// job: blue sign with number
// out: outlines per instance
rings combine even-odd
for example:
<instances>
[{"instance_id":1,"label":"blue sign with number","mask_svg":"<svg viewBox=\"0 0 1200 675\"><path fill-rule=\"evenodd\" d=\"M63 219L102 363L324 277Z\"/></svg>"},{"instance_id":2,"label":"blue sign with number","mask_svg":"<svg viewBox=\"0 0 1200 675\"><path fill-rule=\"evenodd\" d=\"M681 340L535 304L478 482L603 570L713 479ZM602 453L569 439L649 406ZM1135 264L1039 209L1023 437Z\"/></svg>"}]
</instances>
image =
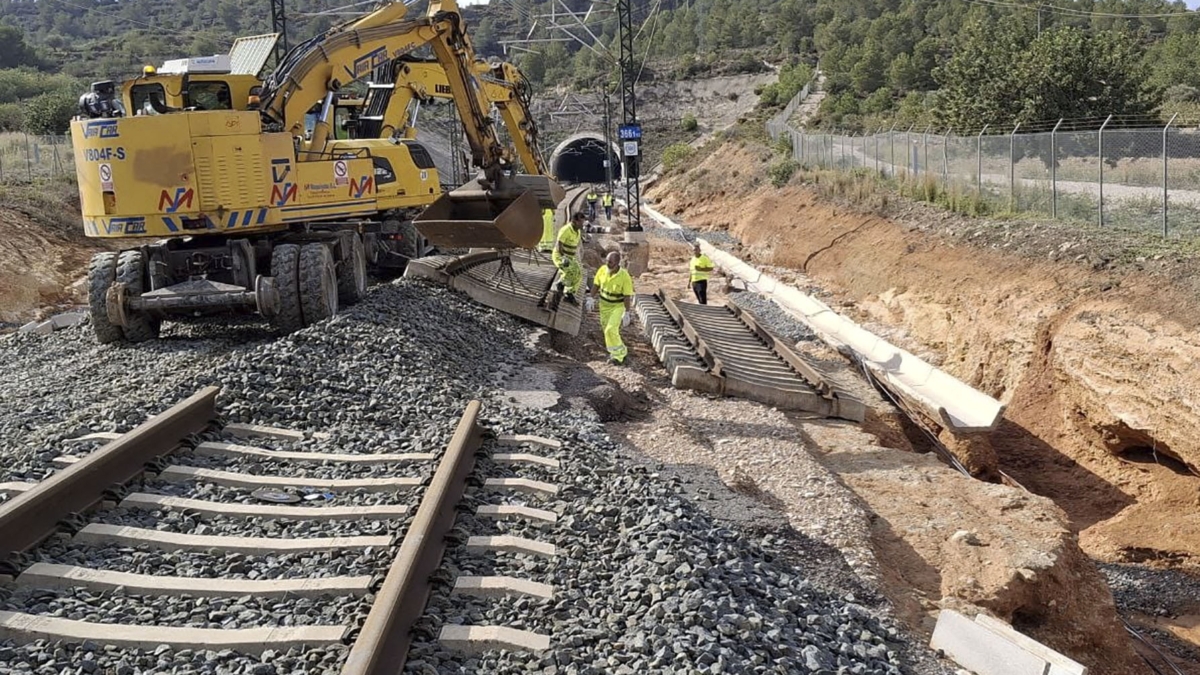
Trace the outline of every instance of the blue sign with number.
<instances>
[{"instance_id":1,"label":"blue sign with number","mask_svg":"<svg viewBox=\"0 0 1200 675\"><path fill-rule=\"evenodd\" d=\"M619 139L623 141L640 140L642 137L642 129L640 124L624 124L626 125L619 125L618 134Z\"/></svg>"}]
</instances>

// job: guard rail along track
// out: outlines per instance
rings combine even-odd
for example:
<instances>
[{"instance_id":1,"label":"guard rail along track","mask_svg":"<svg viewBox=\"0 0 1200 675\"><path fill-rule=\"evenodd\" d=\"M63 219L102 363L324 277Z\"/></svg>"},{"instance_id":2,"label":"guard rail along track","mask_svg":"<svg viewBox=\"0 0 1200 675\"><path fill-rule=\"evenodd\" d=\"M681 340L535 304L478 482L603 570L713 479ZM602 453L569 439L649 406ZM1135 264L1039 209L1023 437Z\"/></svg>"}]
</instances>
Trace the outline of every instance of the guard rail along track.
<instances>
[{"instance_id":1,"label":"guard rail along track","mask_svg":"<svg viewBox=\"0 0 1200 675\"><path fill-rule=\"evenodd\" d=\"M743 397L786 410L800 410L860 422L864 419L865 407L862 402L833 386L798 354L761 324L748 312L734 305L719 306L676 302L660 290L656 295L640 294L635 297L635 306L644 330L676 386L714 394Z\"/></svg>"},{"instance_id":2,"label":"guard rail along track","mask_svg":"<svg viewBox=\"0 0 1200 675\"><path fill-rule=\"evenodd\" d=\"M65 455L52 462L62 469L38 483L0 482L0 525L0 564L17 588L115 590L150 596L297 598L342 595L374 598L361 625L293 625L244 628L204 628L96 622L0 610L0 640L28 643L38 640L95 643L123 648L152 649L165 643L175 649L228 650L249 654L304 646L350 645L341 672L345 675L375 675L400 673L433 586L456 520L456 512L469 483L500 492L518 492L545 498L559 493L555 485L523 478L472 478L486 439L492 446L561 448L559 441L530 436L495 436L479 427L480 402L469 402L431 478L391 477L354 479L304 478L229 472L166 464L174 451L192 452L193 456L363 466L434 461L433 453L353 454L284 451L224 442L196 442L195 435L215 429L217 387L208 387L125 434L98 433L72 440L79 443L108 442L85 456ZM126 486L147 474L169 482L202 478L223 486L306 486L329 490L395 490L428 484L404 536L275 537L197 535L86 522L85 512L101 512L117 503L125 510L186 510L201 516L262 517L324 523L357 519L396 519L408 513L408 504L361 506L288 506L212 501L127 491ZM368 575L276 579L210 578L142 574L40 562L27 564L41 541L64 534L85 545L143 546L159 550L223 551L250 554L341 549L391 548L395 554L383 581ZM549 648L549 636L502 626L468 626L443 624L437 638L447 648L471 653L495 649L543 651ZM452 593L490 597L507 594L552 598L552 586L508 577L459 577L453 580ZM529 555L555 556L555 546L512 536L470 536L464 549L476 553L517 552ZM556 514L522 505L480 505L474 513L479 519L520 518L545 523L556 523ZM220 430L234 437L300 441L306 434L286 429L230 424ZM559 461L524 451L490 454L491 463L557 469ZM312 439L329 439L329 434L312 433Z\"/></svg>"},{"instance_id":3,"label":"guard rail along track","mask_svg":"<svg viewBox=\"0 0 1200 675\"><path fill-rule=\"evenodd\" d=\"M578 335L584 315L581 305L564 302L557 288L560 276L549 254L529 251L473 250L464 256L436 255L409 261L405 275L424 278L464 293L481 304L570 335ZM576 187L556 211L556 228L561 227L583 200L586 190Z\"/></svg>"}]
</instances>

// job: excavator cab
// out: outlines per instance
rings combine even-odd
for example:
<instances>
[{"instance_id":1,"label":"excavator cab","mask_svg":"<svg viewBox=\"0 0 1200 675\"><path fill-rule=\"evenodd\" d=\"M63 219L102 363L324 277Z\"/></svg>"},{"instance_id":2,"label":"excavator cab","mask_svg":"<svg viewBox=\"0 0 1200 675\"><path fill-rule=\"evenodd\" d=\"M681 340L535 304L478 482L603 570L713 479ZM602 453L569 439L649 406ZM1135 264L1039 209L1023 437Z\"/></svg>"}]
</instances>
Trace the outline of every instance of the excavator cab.
<instances>
[{"instance_id":1,"label":"excavator cab","mask_svg":"<svg viewBox=\"0 0 1200 675\"><path fill-rule=\"evenodd\" d=\"M439 248L491 248L496 249L535 248L542 237L543 229L542 212L544 208L556 208L566 195L564 189L549 177L536 175L518 175L505 178L490 190L479 178L443 195L413 220L413 224L428 241Z\"/></svg>"}]
</instances>

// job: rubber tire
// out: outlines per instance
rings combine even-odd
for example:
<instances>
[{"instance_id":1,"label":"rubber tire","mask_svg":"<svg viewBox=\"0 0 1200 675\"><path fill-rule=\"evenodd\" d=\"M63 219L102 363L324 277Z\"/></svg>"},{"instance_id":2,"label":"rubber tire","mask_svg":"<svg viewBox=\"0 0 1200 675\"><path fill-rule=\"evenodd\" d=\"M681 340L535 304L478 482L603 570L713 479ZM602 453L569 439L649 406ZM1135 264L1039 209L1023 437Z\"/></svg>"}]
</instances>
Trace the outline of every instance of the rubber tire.
<instances>
[{"instance_id":1,"label":"rubber tire","mask_svg":"<svg viewBox=\"0 0 1200 675\"><path fill-rule=\"evenodd\" d=\"M122 340L124 336L122 328L109 322L107 311L107 291L115 280L118 254L114 252L103 252L93 256L89 264L87 276L89 313L94 334L99 344L108 344Z\"/></svg>"},{"instance_id":2,"label":"rubber tire","mask_svg":"<svg viewBox=\"0 0 1200 675\"><path fill-rule=\"evenodd\" d=\"M139 250L127 250L119 254L116 272L116 281L125 285L127 298L139 296L145 291L145 282L147 267L144 254ZM125 308L126 324L123 328L124 337L130 342L137 343L158 338L161 326L161 321L145 312Z\"/></svg>"},{"instance_id":3,"label":"rubber tire","mask_svg":"<svg viewBox=\"0 0 1200 675\"><path fill-rule=\"evenodd\" d=\"M305 244L300 250L299 269L300 302L305 326L310 326L335 315L338 310L338 286L334 257L329 247L319 243Z\"/></svg>"},{"instance_id":4,"label":"rubber tire","mask_svg":"<svg viewBox=\"0 0 1200 675\"><path fill-rule=\"evenodd\" d=\"M392 220L388 223L394 223L396 231L403 236L401 241L392 243L397 253L410 260L414 259L418 257L418 246L420 234L411 220Z\"/></svg>"},{"instance_id":5,"label":"rubber tire","mask_svg":"<svg viewBox=\"0 0 1200 675\"><path fill-rule=\"evenodd\" d=\"M304 327L300 298L299 273L300 246L293 244L282 244L274 247L271 256L271 274L274 280L279 297L279 311L271 320L271 324L276 330L285 335L296 331Z\"/></svg>"},{"instance_id":6,"label":"rubber tire","mask_svg":"<svg viewBox=\"0 0 1200 675\"><path fill-rule=\"evenodd\" d=\"M351 244L347 256L337 265L337 277L339 301L341 305L350 305L356 303L364 297L367 287L367 262L365 248L361 237L356 233L350 237Z\"/></svg>"}]
</instances>

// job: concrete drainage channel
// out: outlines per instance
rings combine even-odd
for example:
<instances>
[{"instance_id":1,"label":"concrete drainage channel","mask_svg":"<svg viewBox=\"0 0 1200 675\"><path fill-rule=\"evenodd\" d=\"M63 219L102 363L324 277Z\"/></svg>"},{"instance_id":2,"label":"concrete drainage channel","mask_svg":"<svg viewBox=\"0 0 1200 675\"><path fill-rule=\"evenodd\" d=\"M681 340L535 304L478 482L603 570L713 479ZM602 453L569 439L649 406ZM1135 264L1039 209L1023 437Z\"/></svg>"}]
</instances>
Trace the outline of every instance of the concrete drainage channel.
<instances>
[{"instance_id":1,"label":"concrete drainage channel","mask_svg":"<svg viewBox=\"0 0 1200 675\"><path fill-rule=\"evenodd\" d=\"M522 503L556 496L555 484L525 477L482 477L476 465L477 454L490 467L535 468L541 476L554 475L560 462L538 454L538 449L561 449L559 441L533 436L491 434L479 426L480 402L469 402L441 459L430 453L366 455L284 451L221 441L194 441L214 423L217 389L210 386L126 434L99 433L75 439L78 448L104 444L86 455L63 455L54 462L62 469L39 483L8 482L0 485L6 500L0 507L0 559L15 588L7 606L26 604L31 611L0 611L0 640L25 645L39 640L76 642L121 649L154 650L156 655L228 650L255 655L323 645L350 645L340 673L354 675L400 672L430 593L467 486L472 481L475 520L519 519L554 524L557 514ZM54 560L53 539L67 537L75 545L259 556L288 551L306 553L374 549L390 553L391 562L381 582L372 574L302 578L207 578L89 568ZM155 625L153 605L144 605L135 625L101 616L78 619L87 606L67 606L47 614L46 592L56 595L185 596L213 603L233 599L270 608L265 626L230 628L204 628ZM507 626L445 623L433 637L445 647L468 654L493 649L545 651L551 637ZM512 576L460 576L449 578L454 596L528 595L549 601L555 596L552 586ZM511 553L554 557L555 546L523 537L472 535L451 548L487 557ZM202 499L150 492L128 492L126 485L156 480L183 487L200 480L231 490L220 499ZM276 464L361 469L376 476L350 479L274 475L244 469ZM243 533L217 535L177 532L163 526L166 514L182 512L200 520L242 524ZM227 424L218 433L241 440L298 441L306 436L286 429ZM285 538L259 536L262 520L289 519L309 526L304 536ZM305 614L294 603L329 602L321 617L339 615L349 623L291 624L287 619ZM399 503L322 506L328 496L353 494L374 496L407 494ZM400 521L411 515L402 537L398 528L368 528L385 534L366 534L357 527L365 522ZM220 459L231 471L173 463L191 458ZM268 504L232 500L238 490L251 490ZM432 474L393 475L433 465ZM347 616L339 607L367 610ZM299 488L317 499L295 498Z\"/></svg>"}]
</instances>

